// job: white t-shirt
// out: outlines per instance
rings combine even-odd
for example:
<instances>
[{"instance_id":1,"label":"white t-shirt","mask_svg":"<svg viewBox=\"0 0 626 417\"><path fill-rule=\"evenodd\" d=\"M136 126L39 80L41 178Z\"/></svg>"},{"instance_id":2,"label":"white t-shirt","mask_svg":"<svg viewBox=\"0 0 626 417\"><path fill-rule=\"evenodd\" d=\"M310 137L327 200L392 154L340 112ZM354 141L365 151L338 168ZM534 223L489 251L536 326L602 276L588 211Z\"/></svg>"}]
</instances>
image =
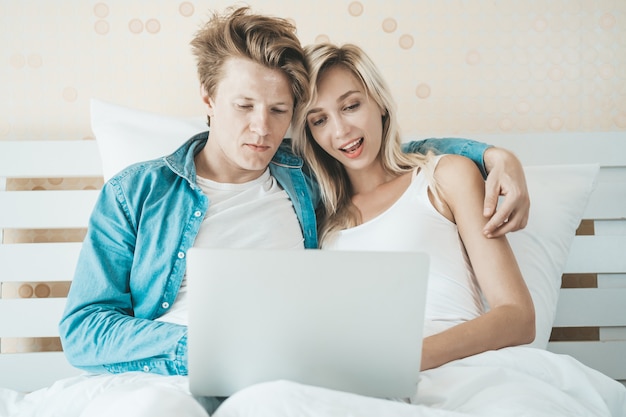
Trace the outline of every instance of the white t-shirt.
<instances>
[{"instance_id":1,"label":"white t-shirt","mask_svg":"<svg viewBox=\"0 0 626 417\"><path fill-rule=\"evenodd\" d=\"M304 249L304 240L299 222L290 199L286 193L271 174L268 168L260 177L252 181L240 184L220 183L197 176L197 183L209 200L209 207L194 243L194 247L219 248L259 248ZM187 325L187 289L185 276L174 303L168 312L157 320Z\"/></svg>"}]
</instances>

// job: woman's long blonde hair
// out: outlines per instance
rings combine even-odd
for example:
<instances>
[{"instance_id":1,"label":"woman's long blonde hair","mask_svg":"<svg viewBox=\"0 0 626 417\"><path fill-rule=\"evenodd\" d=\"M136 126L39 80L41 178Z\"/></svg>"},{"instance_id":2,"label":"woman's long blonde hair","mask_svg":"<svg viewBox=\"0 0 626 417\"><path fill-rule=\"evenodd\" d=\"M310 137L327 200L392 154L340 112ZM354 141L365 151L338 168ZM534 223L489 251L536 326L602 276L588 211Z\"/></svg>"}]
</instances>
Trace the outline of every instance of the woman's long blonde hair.
<instances>
[{"instance_id":1,"label":"woman's long blonde hair","mask_svg":"<svg viewBox=\"0 0 626 417\"><path fill-rule=\"evenodd\" d=\"M334 66L342 66L352 73L362 84L366 93L383 111L382 122L383 126L381 148L379 155L383 168L386 172L396 176L413 170L417 167L425 167L430 159L429 155L403 153L401 146L400 130L396 117L396 105L388 87L374 63L360 47L350 44L339 46L328 43L305 46L305 54L310 77L309 101L298 103L294 116L293 131L293 144L295 152L305 158L310 165L319 183L322 201L322 206L318 210L320 244L331 237L333 232L356 226L361 222L360 214L352 202L353 190L346 171L342 164L325 152L315 141L307 124L307 113L317 100L318 82L325 71ZM425 168L425 172L433 171ZM432 180L430 172L428 177Z\"/></svg>"}]
</instances>

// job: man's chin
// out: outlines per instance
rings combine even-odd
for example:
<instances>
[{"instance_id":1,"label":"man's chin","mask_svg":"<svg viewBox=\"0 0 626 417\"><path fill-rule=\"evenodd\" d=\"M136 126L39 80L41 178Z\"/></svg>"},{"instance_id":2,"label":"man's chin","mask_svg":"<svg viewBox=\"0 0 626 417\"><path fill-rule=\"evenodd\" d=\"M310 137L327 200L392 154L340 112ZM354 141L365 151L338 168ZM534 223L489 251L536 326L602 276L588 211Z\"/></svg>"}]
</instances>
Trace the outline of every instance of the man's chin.
<instances>
[{"instance_id":1,"label":"man's chin","mask_svg":"<svg viewBox=\"0 0 626 417\"><path fill-rule=\"evenodd\" d=\"M264 172L268 167L271 161L272 160L266 160L268 161L262 160L264 161L248 161L248 163L244 164L242 164L242 168L250 172L257 172L260 174Z\"/></svg>"}]
</instances>

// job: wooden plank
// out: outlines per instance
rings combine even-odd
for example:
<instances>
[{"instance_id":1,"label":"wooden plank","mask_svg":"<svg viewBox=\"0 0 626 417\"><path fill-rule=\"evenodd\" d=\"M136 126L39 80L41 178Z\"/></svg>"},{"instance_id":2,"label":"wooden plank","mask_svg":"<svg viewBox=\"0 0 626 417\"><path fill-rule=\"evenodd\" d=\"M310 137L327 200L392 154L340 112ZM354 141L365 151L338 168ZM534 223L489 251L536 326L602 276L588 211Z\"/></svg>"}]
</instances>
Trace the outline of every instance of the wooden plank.
<instances>
[{"instance_id":1,"label":"wooden plank","mask_svg":"<svg viewBox=\"0 0 626 417\"><path fill-rule=\"evenodd\" d=\"M626 166L626 132L567 132L565 133L534 133L530 135L526 133L512 134L481 134L476 137L477 140L505 148L514 152L524 165L544 165L565 164L598 163L603 166Z\"/></svg>"},{"instance_id":2,"label":"wooden plank","mask_svg":"<svg viewBox=\"0 0 626 417\"><path fill-rule=\"evenodd\" d=\"M556 315L553 326L558 327L614 326L626 326L626 288L612 288L608 289L592 288L579 288L575 289L561 289L558 302Z\"/></svg>"},{"instance_id":3,"label":"wooden plank","mask_svg":"<svg viewBox=\"0 0 626 417\"><path fill-rule=\"evenodd\" d=\"M102 165L96 140L77 141L73 140L65 141L0 141L0 177L29 178L74 177L102 177Z\"/></svg>"},{"instance_id":4,"label":"wooden plank","mask_svg":"<svg viewBox=\"0 0 626 417\"><path fill-rule=\"evenodd\" d=\"M62 191L10 191L0 192L0 228L22 228L27 229L50 228L77 228L86 227L89 217L101 190L64 190Z\"/></svg>"},{"instance_id":5,"label":"wooden plank","mask_svg":"<svg viewBox=\"0 0 626 417\"><path fill-rule=\"evenodd\" d=\"M596 274L597 280L597 288L626 288L626 272L622 273L602 274Z\"/></svg>"},{"instance_id":6,"label":"wooden plank","mask_svg":"<svg viewBox=\"0 0 626 417\"><path fill-rule=\"evenodd\" d=\"M66 298L35 298L19 299L0 299L0 315L3 319L0 322L0 337L54 337L59 335L58 326L61 317L66 303ZM15 319L5 319L7 318L17 318Z\"/></svg>"},{"instance_id":7,"label":"wooden plank","mask_svg":"<svg viewBox=\"0 0 626 417\"><path fill-rule=\"evenodd\" d=\"M612 220L593 220L595 235L626 235L626 219L616 219Z\"/></svg>"},{"instance_id":8,"label":"wooden plank","mask_svg":"<svg viewBox=\"0 0 626 417\"><path fill-rule=\"evenodd\" d=\"M74 270L82 245L80 242L38 243L8 244L0 245L0 263L2 267L0 273L0 282L31 282L54 281L69 281L73 278ZM34 258L38 262L28 262Z\"/></svg>"},{"instance_id":9,"label":"wooden plank","mask_svg":"<svg viewBox=\"0 0 626 417\"><path fill-rule=\"evenodd\" d=\"M626 218L626 176L622 182L602 182L598 183L592 192L587 206L583 215L584 219L622 219Z\"/></svg>"},{"instance_id":10,"label":"wooden plank","mask_svg":"<svg viewBox=\"0 0 626 417\"><path fill-rule=\"evenodd\" d=\"M620 236L612 236L576 236L573 241L570 249L564 272L567 273L617 273L626 272L626 235Z\"/></svg>"},{"instance_id":11,"label":"wooden plank","mask_svg":"<svg viewBox=\"0 0 626 417\"><path fill-rule=\"evenodd\" d=\"M621 380L626 380L626 362L624 358L626 350L626 341L587 341L583 342L550 342L548 346L548 350L555 353L569 355L577 359L584 364L601 372L614 379Z\"/></svg>"},{"instance_id":12,"label":"wooden plank","mask_svg":"<svg viewBox=\"0 0 626 417\"><path fill-rule=\"evenodd\" d=\"M85 372L70 365L62 352L34 352L32 353L22 353L0 354L0 387L12 389L23 392L29 392L38 389L50 386L56 381L60 379L82 374Z\"/></svg>"},{"instance_id":13,"label":"wooden plank","mask_svg":"<svg viewBox=\"0 0 626 417\"><path fill-rule=\"evenodd\" d=\"M599 331L599 340L605 341L618 340L626 341L626 327L602 327L598 329ZM626 351L625 356L626 358Z\"/></svg>"}]
</instances>

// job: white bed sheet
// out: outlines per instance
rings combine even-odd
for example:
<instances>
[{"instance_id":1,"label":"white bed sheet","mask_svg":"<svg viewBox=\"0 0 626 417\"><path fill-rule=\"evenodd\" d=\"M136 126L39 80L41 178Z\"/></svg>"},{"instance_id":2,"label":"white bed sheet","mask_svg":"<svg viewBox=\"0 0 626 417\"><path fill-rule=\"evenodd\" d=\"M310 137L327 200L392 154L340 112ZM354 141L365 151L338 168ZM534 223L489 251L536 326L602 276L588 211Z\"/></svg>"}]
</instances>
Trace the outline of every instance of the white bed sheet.
<instances>
[{"instance_id":1,"label":"white bed sheet","mask_svg":"<svg viewBox=\"0 0 626 417\"><path fill-rule=\"evenodd\" d=\"M230 397L214 415L218 417L343 416L404 416L437 417L471 416L498 417L519 416L548 417L563 416L626 417L626 387L566 355L558 355L539 349L527 347L515 347L484 353L450 363L439 368L423 372L414 405L371 398L283 381L261 384L246 389ZM67 417L78 416L92 399L109 390L152 384L188 394L187 377L164 377L148 374L130 373L121 375L85 375L61 380L49 387L27 394L0 388L0 416L39 417L60 416Z\"/></svg>"}]
</instances>

